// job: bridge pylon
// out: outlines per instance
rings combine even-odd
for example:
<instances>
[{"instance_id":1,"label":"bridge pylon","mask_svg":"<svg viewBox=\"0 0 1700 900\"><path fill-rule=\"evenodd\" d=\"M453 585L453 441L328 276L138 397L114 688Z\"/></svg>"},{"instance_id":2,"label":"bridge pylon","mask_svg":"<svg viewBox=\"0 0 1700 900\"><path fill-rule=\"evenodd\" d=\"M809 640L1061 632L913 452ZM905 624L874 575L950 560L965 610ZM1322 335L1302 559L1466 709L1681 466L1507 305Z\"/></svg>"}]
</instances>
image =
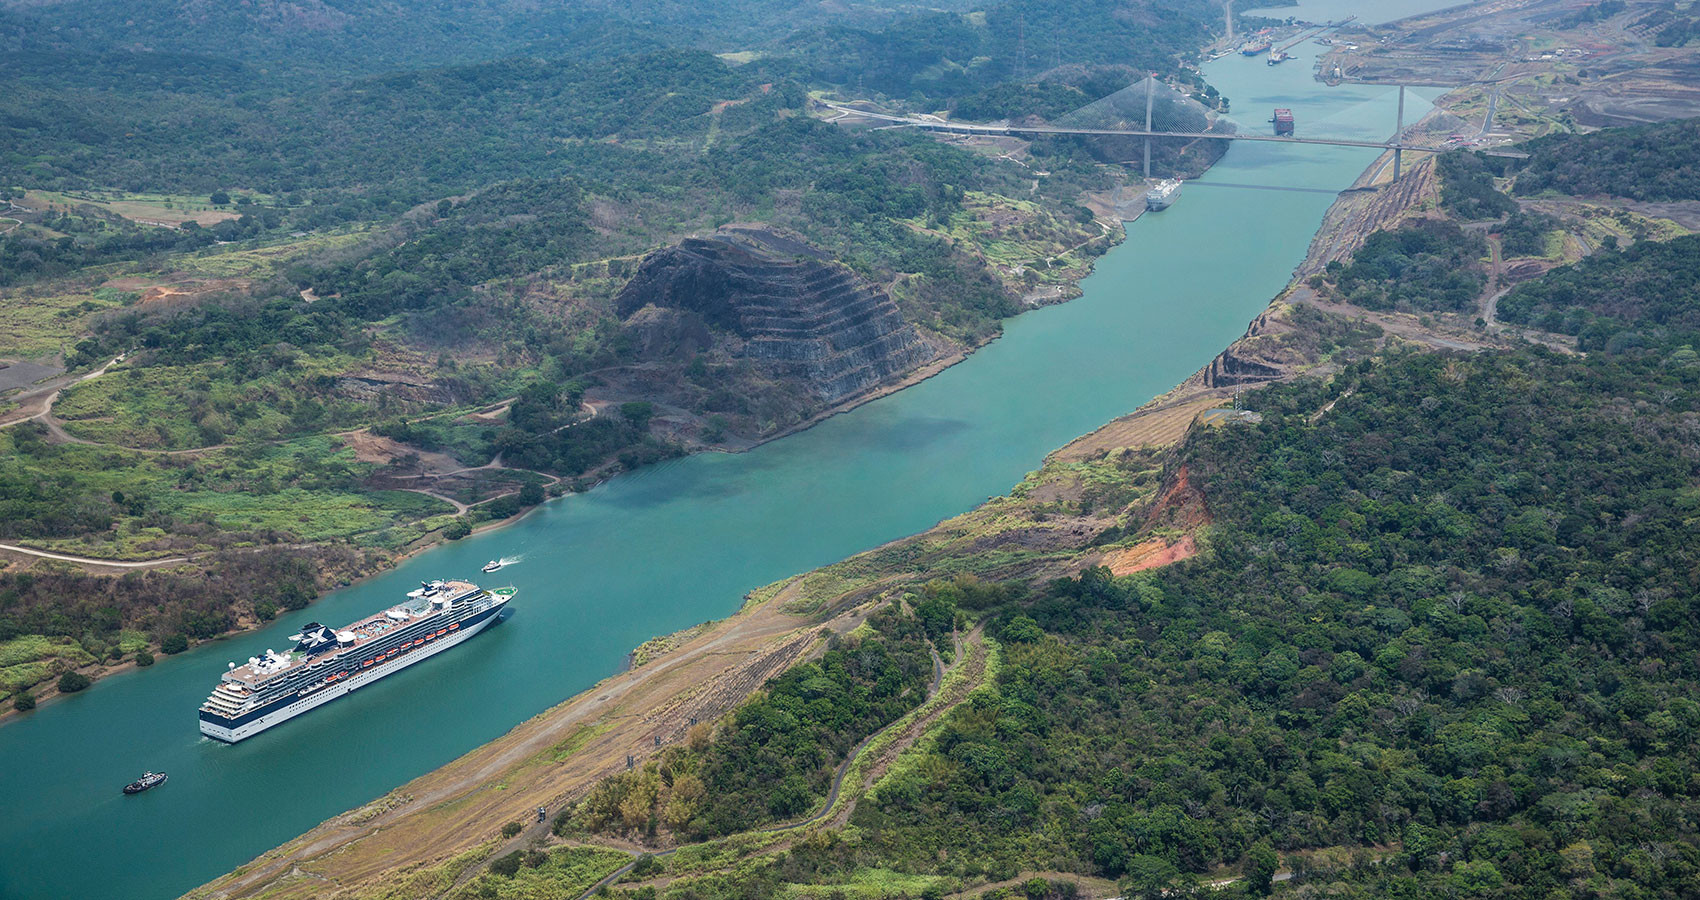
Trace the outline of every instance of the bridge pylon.
<instances>
[{"instance_id":1,"label":"bridge pylon","mask_svg":"<svg viewBox=\"0 0 1700 900\"><path fill-rule=\"evenodd\" d=\"M1153 120L1154 91L1156 79L1155 72L1146 79L1147 89L1145 116L1145 131L1152 132ZM1151 139L1148 135L1144 140L1144 176L1148 181L1151 177Z\"/></svg>"},{"instance_id":2,"label":"bridge pylon","mask_svg":"<svg viewBox=\"0 0 1700 900\"><path fill-rule=\"evenodd\" d=\"M1397 114L1396 119L1396 129L1394 137L1395 146L1393 163L1394 167L1393 180L1394 184L1399 181L1401 173L1403 134L1403 118L1405 95L1405 86L1401 85L1399 89Z\"/></svg>"}]
</instances>

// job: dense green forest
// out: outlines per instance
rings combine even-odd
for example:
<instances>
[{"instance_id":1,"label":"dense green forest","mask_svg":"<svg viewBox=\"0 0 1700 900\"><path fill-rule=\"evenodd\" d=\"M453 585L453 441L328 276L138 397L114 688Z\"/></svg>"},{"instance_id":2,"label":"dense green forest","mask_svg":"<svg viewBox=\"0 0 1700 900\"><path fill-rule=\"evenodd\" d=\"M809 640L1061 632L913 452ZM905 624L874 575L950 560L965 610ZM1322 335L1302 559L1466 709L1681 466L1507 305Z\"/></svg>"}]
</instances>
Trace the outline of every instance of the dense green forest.
<instances>
[{"instance_id":1,"label":"dense green forest","mask_svg":"<svg viewBox=\"0 0 1700 900\"><path fill-rule=\"evenodd\" d=\"M1617 353L1641 347L1664 350L1700 342L1700 236L1688 235L1665 242L1641 241L1624 250L1605 249L1575 264L1553 271L1537 281L1517 286L1499 302L1499 314L1504 320L1579 337L1582 349Z\"/></svg>"},{"instance_id":2,"label":"dense green forest","mask_svg":"<svg viewBox=\"0 0 1700 900\"><path fill-rule=\"evenodd\" d=\"M45 53L102 50L121 52L143 48L161 55L235 55L271 70L309 78L439 66L517 56L613 55L663 46L700 46L720 52L763 43L798 28L833 21L878 28L916 10L916 6L867 2L838 3L830 9L770 0L739 0L716 3L713 15L704 15L701 6L678 0L580 0L570 3L535 4L508 0L372 2L368 0L345 0L310 6L271 0L238 4L204 4L166 0L139 4L134 0L70 0L54 4L0 3L0 49ZM962 7L961 2L929 3L931 9Z\"/></svg>"},{"instance_id":3,"label":"dense green forest","mask_svg":"<svg viewBox=\"0 0 1700 900\"><path fill-rule=\"evenodd\" d=\"M795 666L769 682L757 698L737 708L721 739L711 741L706 723L693 732L686 743L669 747L641 769L603 781L584 799L564 810L554 825L555 834L628 833L654 838L659 828L697 840L745 832L766 822L798 818L818 808L827 795L835 767L858 742L923 701L932 672L929 637L948 649L951 610L936 603L911 613L888 607L869 618L867 626L846 638L833 637L820 659ZM928 618L943 626L929 635Z\"/></svg>"},{"instance_id":4,"label":"dense green forest","mask_svg":"<svg viewBox=\"0 0 1700 900\"><path fill-rule=\"evenodd\" d=\"M369 217L505 179L567 171L573 146L611 138L701 145L714 103L753 94L754 81L704 51L666 50L603 61L517 59L459 67L373 76L326 86L310 85L280 97L257 85L236 96L221 96L216 82L203 91L143 90L125 82L90 91L88 111L72 117L40 114L66 93L59 83L35 83L0 99L0 135L5 136L2 164L34 188L168 189L199 193L238 187L281 196L290 207L318 198L339 217ZM344 194L375 205L336 208Z\"/></svg>"},{"instance_id":5,"label":"dense green forest","mask_svg":"<svg viewBox=\"0 0 1700 900\"><path fill-rule=\"evenodd\" d=\"M1550 190L1573 195L1611 195L1649 201L1700 200L1700 119L1685 120L1584 134L1555 134L1533 140L1522 146L1532 155L1516 176L1515 190L1518 195L1531 195Z\"/></svg>"},{"instance_id":6,"label":"dense green forest","mask_svg":"<svg viewBox=\"0 0 1700 900\"><path fill-rule=\"evenodd\" d=\"M1470 221L1500 218L1518 209L1516 202L1495 187L1493 179L1494 171L1480 155L1461 151L1455 151L1439 155L1435 168L1441 180L1441 205L1446 212L1459 220Z\"/></svg>"},{"instance_id":7,"label":"dense green forest","mask_svg":"<svg viewBox=\"0 0 1700 900\"><path fill-rule=\"evenodd\" d=\"M1695 553L1682 523L1694 513L1695 464L1681 452L1683 424L1698 397L1693 369L1672 371L1657 355L1581 360L1528 351L1469 359L1416 354L1355 366L1333 381L1271 391L1258 399L1263 425L1201 433L1176 462L1199 479L1215 517L1211 559L1116 583L1096 576L1054 585L1018 608L998 612L1008 656L999 702L958 712L926 777L880 789L881 802L856 822L890 852L926 858L938 847L978 847L1014 862L1055 860L1130 879L1142 894L1249 854L1263 840L1282 851L1306 847L1398 845L1381 864L1318 874L1353 885L1350 895L1548 897L1555 888L1622 896L1675 897L1700 871L1692 814L1696 785ZM1618 411L1626 403L1644 409L1637 442L1622 442Z\"/></svg>"},{"instance_id":8,"label":"dense green forest","mask_svg":"<svg viewBox=\"0 0 1700 900\"><path fill-rule=\"evenodd\" d=\"M1220 20L1220 9L1202 0L1126 3L1119 0L1011 0L969 17L946 11L912 16L879 30L831 26L799 32L785 39L783 47L810 80L857 86L898 99L939 106L1003 82L1020 81L1061 65L1130 65L1137 71L1170 71L1176 58L1192 58Z\"/></svg>"},{"instance_id":9,"label":"dense green forest","mask_svg":"<svg viewBox=\"0 0 1700 900\"><path fill-rule=\"evenodd\" d=\"M1329 263L1325 275L1335 296L1344 301L1373 310L1463 311L1469 309L1479 296L1487 280L1479 259L1487 253L1486 242L1477 234L1463 230L1453 221L1415 218L1390 231L1378 231L1371 235L1349 263L1337 261Z\"/></svg>"},{"instance_id":10,"label":"dense green forest","mask_svg":"<svg viewBox=\"0 0 1700 900\"><path fill-rule=\"evenodd\" d=\"M1695 817L1700 737L1698 556L1685 524L1700 509L1686 429L1700 396L1695 365L1672 368L1656 353L1575 358L1537 349L1472 356L1408 352L1352 365L1334 379L1268 389L1255 400L1262 424L1201 431L1168 464L1202 488L1214 520L1204 556L1154 572L1114 580L1102 569L1033 589L931 584L922 596L992 622L1005 654L993 691L974 694L856 808L849 830L798 844L736 872L676 881L659 893L678 898L772 896L791 884L839 885L867 867L957 879L1007 879L1022 871L1057 870L1115 877L1131 897L1184 895L1226 865L1247 873L1226 892L1267 893L1279 854L1338 847L1332 854L1287 857L1296 889L1343 897L1680 897L1700 873ZM749 740L741 714L706 753ZM1622 416L1634 408L1636 438L1625 442Z\"/></svg>"},{"instance_id":11,"label":"dense green forest","mask_svg":"<svg viewBox=\"0 0 1700 900\"><path fill-rule=\"evenodd\" d=\"M1544 256L1547 252L1547 240L1549 235L1562 225L1556 217L1542 213L1517 210L1508 217L1504 224L1497 228L1496 232L1501 240L1504 255L1508 257L1529 256Z\"/></svg>"}]
</instances>

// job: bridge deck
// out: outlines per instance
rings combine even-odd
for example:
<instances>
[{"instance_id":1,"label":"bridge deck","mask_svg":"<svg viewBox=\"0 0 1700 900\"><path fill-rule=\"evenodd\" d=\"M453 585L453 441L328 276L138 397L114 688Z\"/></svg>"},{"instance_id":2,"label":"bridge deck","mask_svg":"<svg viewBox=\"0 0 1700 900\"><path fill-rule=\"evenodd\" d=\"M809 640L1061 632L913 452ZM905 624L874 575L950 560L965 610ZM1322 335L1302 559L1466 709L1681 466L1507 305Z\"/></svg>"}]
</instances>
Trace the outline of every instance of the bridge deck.
<instances>
[{"instance_id":1,"label":"bridge deck","mask_svg":"<svg viewBox=\"0 0 1700 900\"><path fill-rule=\"evenodd\" d=\"M1394 141L1371 141L1343 139L1263 135L1244 133L1202 133L1155 131L1132 129L1092 129L1055 126L1020 126L1004 124L980 124L954 123L936 119L895 116L828 104L828 108L845 114L928 130L970 134L1053 134L1253 141L1286 144L1312 144L1437 153L1445 152L1444 148L1405 144Z\"/></svg>"}]
</instances>

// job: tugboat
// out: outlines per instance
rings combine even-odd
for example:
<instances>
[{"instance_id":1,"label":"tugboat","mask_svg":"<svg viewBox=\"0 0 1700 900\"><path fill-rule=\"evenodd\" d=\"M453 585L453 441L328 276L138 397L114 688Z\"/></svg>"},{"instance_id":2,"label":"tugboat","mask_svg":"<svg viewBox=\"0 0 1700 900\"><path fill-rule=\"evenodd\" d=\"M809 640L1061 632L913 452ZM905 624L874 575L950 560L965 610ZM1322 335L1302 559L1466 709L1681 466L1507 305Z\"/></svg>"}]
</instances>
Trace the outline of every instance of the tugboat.
<instances>
[{"instance_id":1,"label":"tugboat","mask_svg":"<svg viewBox=\"0 0 1700 900\"><path fill-rule=\"evenodd\" d=\"M482 567L482 571L486 573L492 573L497 571L504 567L504 562L499 559L492 560Z\"/></svg>"},{"instance_id":2,"label":"tugboat","mask_svg":"<svg viewBox=\"0 0 1700 900\"><path fill-rule=\"evenodd\" d=\"M127 795L138 794L164 783L168 778L167 773L156 773L148 771L141 778L125 786L121 791Z\"/></svg>"}]
</instances>

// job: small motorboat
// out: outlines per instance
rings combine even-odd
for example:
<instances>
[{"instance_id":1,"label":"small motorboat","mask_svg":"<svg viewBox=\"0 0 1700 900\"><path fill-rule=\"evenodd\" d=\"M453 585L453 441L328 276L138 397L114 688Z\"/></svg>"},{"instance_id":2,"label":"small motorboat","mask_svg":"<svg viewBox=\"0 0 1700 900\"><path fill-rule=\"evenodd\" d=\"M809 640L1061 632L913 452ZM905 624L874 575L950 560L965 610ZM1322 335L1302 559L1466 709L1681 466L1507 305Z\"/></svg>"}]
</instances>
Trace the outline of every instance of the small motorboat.
<instances>
[{"instance_id":1,"label":"small motorboat","mask_svg":"<svg viewBox=\"0 0 1700 900\"><path fill-rule=\"evenodd\" d=\"M164 772L158 773L149 771L137 780L125 786L122 790L124 794L138 794L164 783L169 778Z\"/></svg>"},{"instance_id":2,"label":"small motorboat","mask_svg":"<svg viewBox=\"0 0 1700 900\"><path fill-rule=\"evenodd\" d=\"M492 573L497 571L504 567L504 562L498 559L489 561L481 570L486 573Z\"/></svg>"}]
</instances>

